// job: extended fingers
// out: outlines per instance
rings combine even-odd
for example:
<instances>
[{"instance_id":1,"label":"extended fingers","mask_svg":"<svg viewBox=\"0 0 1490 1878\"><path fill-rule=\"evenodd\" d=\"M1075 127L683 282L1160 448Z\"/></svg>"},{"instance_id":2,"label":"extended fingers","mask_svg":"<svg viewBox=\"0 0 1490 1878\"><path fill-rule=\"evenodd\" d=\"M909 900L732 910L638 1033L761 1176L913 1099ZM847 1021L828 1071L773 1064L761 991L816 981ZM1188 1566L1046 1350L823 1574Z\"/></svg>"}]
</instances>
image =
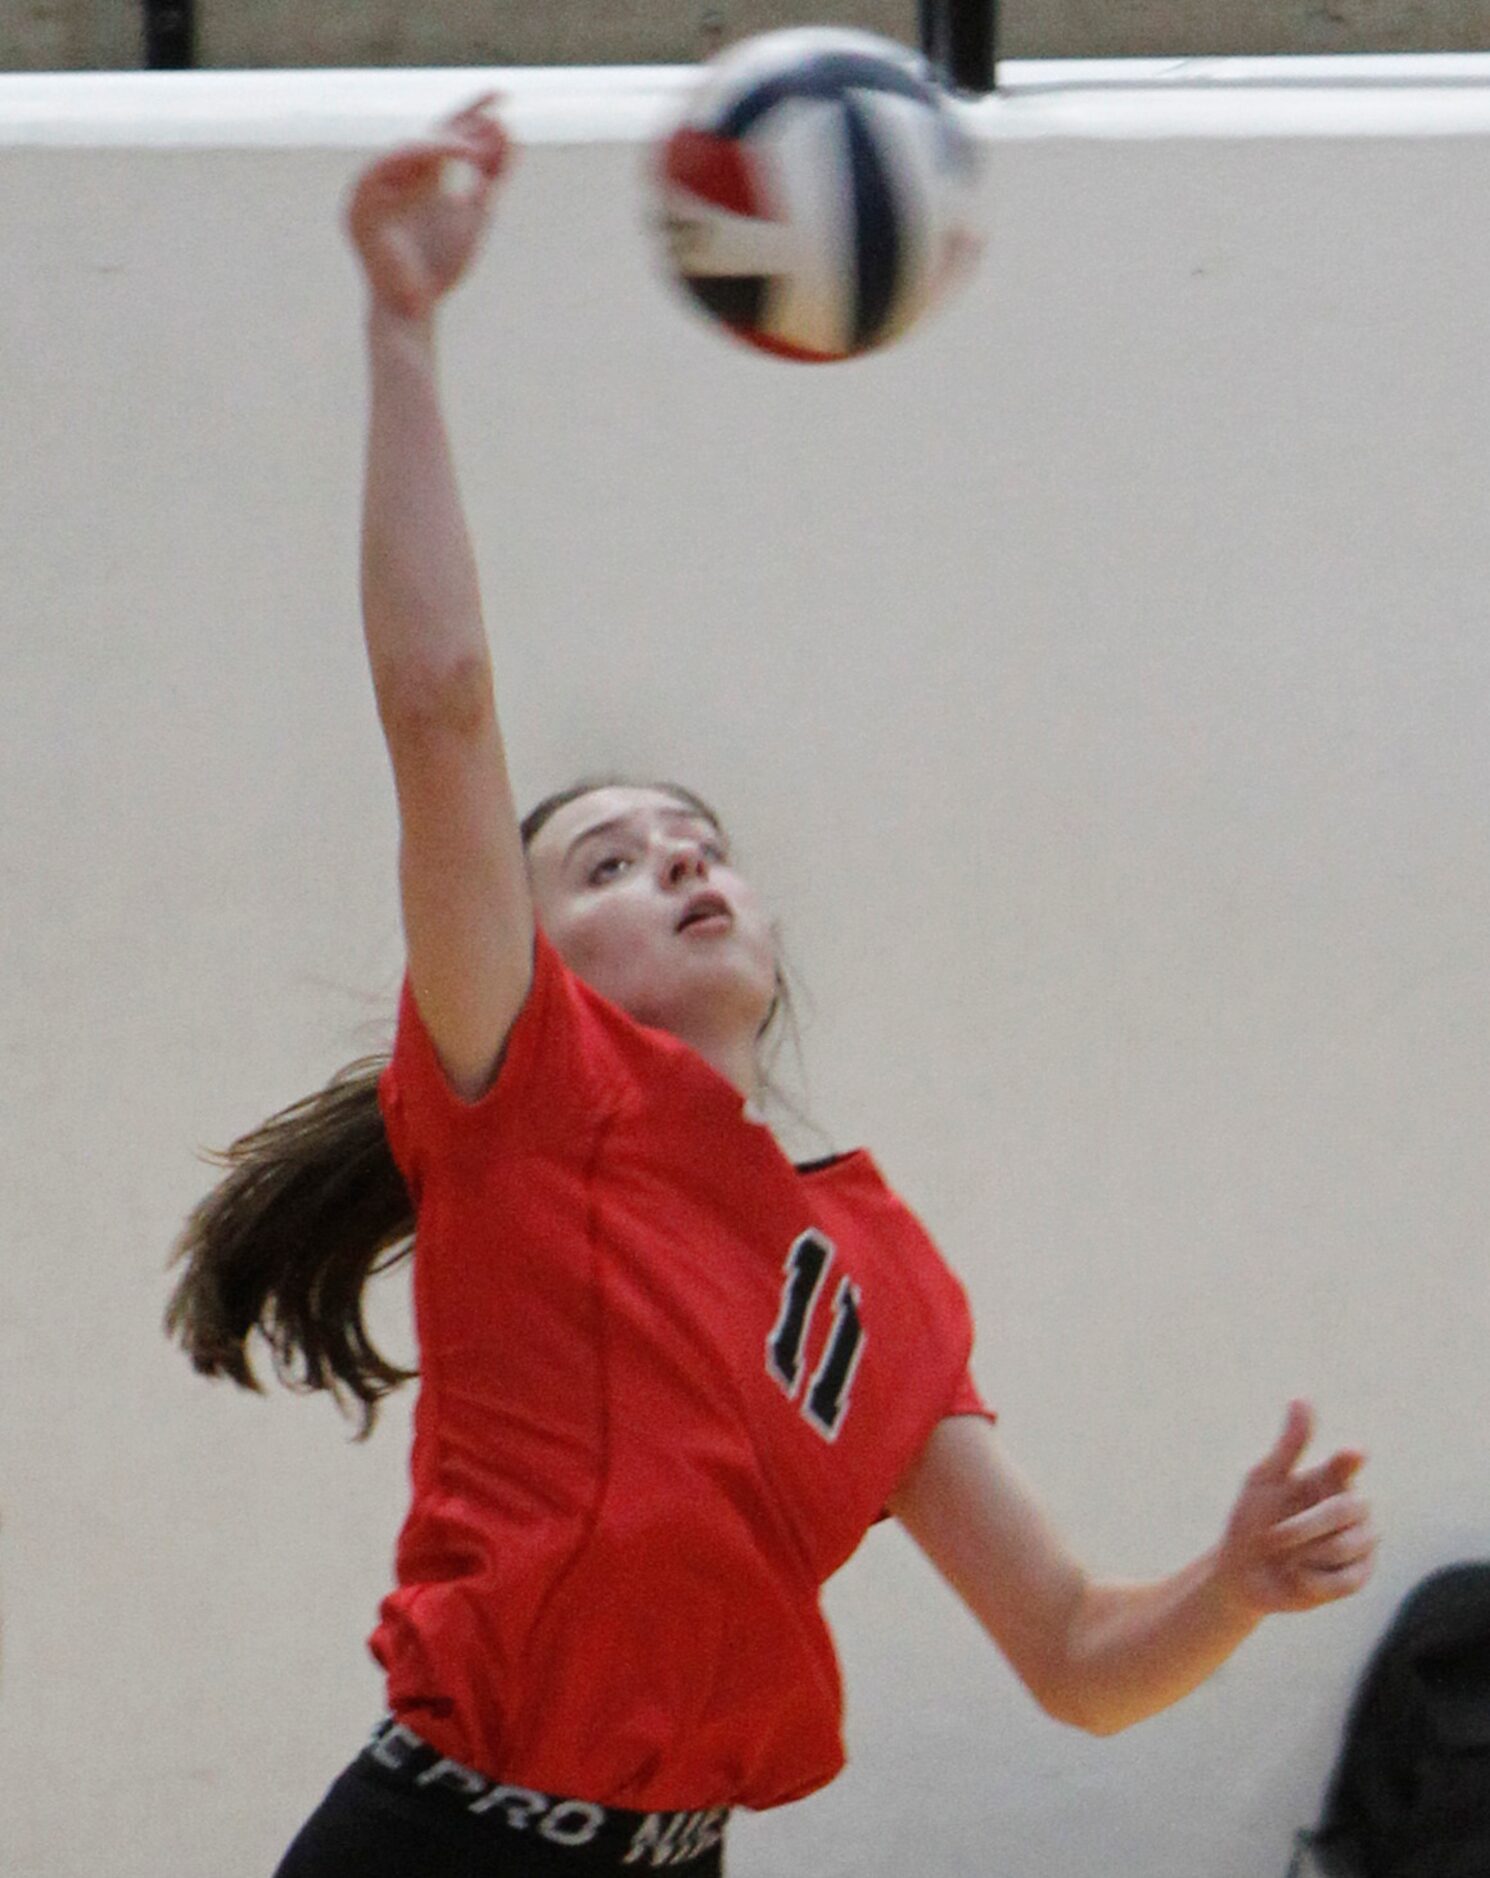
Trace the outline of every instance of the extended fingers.
<instances>
[{"instance_id":1,"label":"extended fingers","mask_svg":"<svg viewBox=\"0 0 1490 1878\"><path fill-rule=\"evenodd\" d=\"M448 188L447 173L464 173L485 183L495 179L507 160L508 144L499 127L495 127L495 140L452 136L401 147L370 165L359 178L353 193L353 203L368 211L398 205L434 187ZM469 187L457 193L470 193Z\"/></svg>"},{"instance_id":2,"label":"extended fingers","mask_svg":"<svg viewBox=\"0 0 1490 1878\"><path fill-rule=\"evenodd\" d=\"M1372 1573L1378 1542L1376 1532L1369 1525L1338 1534L1296 1554L1290 1565L1290 1575L1298 1589L1313 1602L1324 1602L1351 1595L1368 1581Z\"/></svg>"},{"instance_id":3,"label":"extended fingers","mask_svg":"<svg viewBox=\"0 0 1490 1878\"><path fill-rule=\"evenodd\" d=\"M1283 1428L1274 1446L1252 1471L1251 1478L1256 1481L1287 1479L1313 1432L1314 1418L1312 1406L1304 1399L1293 1399L1288 1405Z\"/></svg>"},{"instance_id":4,"label":"extended fingers","mask_svg":"<svg viewBox=\"0 0 1490 1878\"><path fill-rule=\"evenodd\" d=\"M1302 1610L1348 1597L1361 1589L1371 1577L1378 1541L1367 1504L1352 1495L1341 1495L1279 1524L1269 1536L1274 1568L1280 1575L1284 1589L1280 1608Z\"/></svg>"},{"instance_id":5,"label":"extended fingers","mask_svg":"<svg viewBox=\"0 0 1490 1878\"><path fill-rule=\"evenodd\" d=\"M366 219L435 187L447 194L476 197L497 178L512 158L512 142L498 119L489 113L497 94L489 92L453 115L430 137L399 146L371 163L360 175L353 191L351 213L355 219Z\"/></svg>"},{"instance_id":6,"label":"extended fingers","mask_svg":"<svg viewBox=\"0 0 1490 1878\"><path fill-rule=\"evenodd\" d=\"M489 125L497 121L490 111L502 95L494 89L481 94L453 113L444 121L448 127L461 127Z\"/></svg>"},{"instance_id":7,"label":"extended fingers","mask_svg":"<svg viewBox=\"0 0 1490 1878\"><path fill-rule=\"evenodd\" d=\"M510 160L513 148L511 138L497 117L490 113L498 94L489 92L452 116L443 127L462 147L459 154L471 162L489 178L495 178Z\"/></svg>"},{"instance_id":8,"label":"extended fingers","mask_svg":"<svg viewBox=\"0 0 1490 1878\"><path fill-rule=\"evenodd\" d=\"M456 139L440 139L405 145L386 154L369 165L358 178L357 193L362 195L392 197L405 195L420 188L437 176L440 166L448 156L462 154L461 147Z\"/></svg>"},{"instance_id":9,"label":"extended fingers","mask_svg":"<svg viewBox=\"0 0 1490 1878\"><path fill-rule=\"evenodd\" d=\"M490 120L474 118L465 133L460 132L461 119L453 120L450 129L456 133L437 148L438 162L437 179L440 192L448 198L480 206L510 161L512 153L511 143L501 126Z\"/></svg>"},{"instance_id":10,"label":"extended fingers","mask_svg":"<svg viewBox=\"0 0 1490 1878\"><path fill-rule=\"evenodd\" d=\"M1287 1606L1297 1609L1341 1599L1359 1590L1371 1576L1378 1540L1367 1503L1355 1495L1342 1493L1278 1523L1268 1535L1266 1547L1289 1587L1285 1600Z\"/></svg>"},{"instance_id":11,"label":"extended fingers","mask_svg":"<svg viewBox=\"0 0 1490 1878\"><path fill-rule=\"evenodd\" d=\"M1320 1502L1348 1493L1367 1456L1359 1449L1344 1449L1337 1452L1327 1460L1312 1468L1294 1475L1284 1483L1284 1504L1289 1513L1299 1512Z\"/></svg>"},{"instance_id":12,"label":"extended fingers","mask_svg":"<svg viewBox=\"0 0 1490 1878\"><path fill-rule=\"evenodd\" d=\"M1268 1550L1275 1554L1311 1547L1339 1536L1371 1532L1370 1504L1362 1497L1351 1493L1341 1493L1319 1501L1304 1510L1276 1522L1268 1534Z\"/></svg>"}]
</instances>

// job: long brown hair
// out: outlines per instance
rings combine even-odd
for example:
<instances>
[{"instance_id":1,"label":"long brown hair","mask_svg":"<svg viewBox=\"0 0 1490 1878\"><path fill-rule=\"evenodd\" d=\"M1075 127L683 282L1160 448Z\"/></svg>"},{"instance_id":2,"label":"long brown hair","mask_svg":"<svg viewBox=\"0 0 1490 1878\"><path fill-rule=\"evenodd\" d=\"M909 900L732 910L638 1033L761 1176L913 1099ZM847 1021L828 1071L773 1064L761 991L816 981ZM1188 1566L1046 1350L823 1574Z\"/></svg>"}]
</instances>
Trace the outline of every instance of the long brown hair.
<instances>
[{"instance_id":1,"label":"long brown hair","mask_svg":"<svg viewBox=\"0 0 1490 1878\"><path fill-rule=\"evenodd\" d=\"M247 1346L256 1332L268 1348L278 1380L299 1391L329 1391L343 1411L359 1418L358 1440L372 1432L381 1398L418 1374L383 1357L369 1335L362 1309L368 1279L405 1259L413 1247L414 1209L388 1143L378 1102L378 1080L389 1059L384 1055L363 1058L338 1072L324 1087L274 1115L224 1150L204 1156L227 1172L192 1211L172 1250L171 1263L184 1265L165 1312L166 1334L181 1344L196 1371L260 1391ZM761 1091L805 1121L801 1112L769 1076L785 1028L801 1048L791 989L778 964L777 991L758 1038ZM600 787L634 786L620 777L590 777L540 801L520 824L524 850L556 811ZM676 797L719 829L719 817L690 790L665 783L642 785Z\"/></svg>"}]
</instances>

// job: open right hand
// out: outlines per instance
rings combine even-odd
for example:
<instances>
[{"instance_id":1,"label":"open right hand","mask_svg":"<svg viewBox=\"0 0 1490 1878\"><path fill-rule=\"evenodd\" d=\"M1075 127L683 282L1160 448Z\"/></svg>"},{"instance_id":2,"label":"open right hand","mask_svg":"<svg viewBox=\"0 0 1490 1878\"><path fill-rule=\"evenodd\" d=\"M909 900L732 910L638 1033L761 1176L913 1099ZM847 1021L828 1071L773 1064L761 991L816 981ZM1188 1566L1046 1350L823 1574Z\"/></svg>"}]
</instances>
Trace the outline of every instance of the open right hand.
<instances>
[{"instance_id":1,"label":"open right hand","mask_svg":"<svg viewBox=\"0 0 1490 1878\"><path fill-rule=\"evenodd\" d=\"M398 148L370 165L359 177L348 200L345 223L360 258L375 302L408 320L427 319L440 299L462 278L480 247L489 221L493 189L511 157L512 142L489 110L494 97L487 94L446 121L430 139Z\"/></svg>"},{"instance_id":2,"label":"open right hand","mask_svg":"<svg viewBox=\"0 0 1490 1878\"><path fill-rule=\"evenodd\" d=\"M1369 1505L1352 1485L1366 1458L1360 1449L1347 1448L1305 1471L1298 1464L1314 1428L1314 1412L1308 1401L1296 1400L1289 1405L1283 1431L1270 1453L1251 1470L1231 1512L1218 1559L1219 1572L1234 1598L1255 1617L1274 1612L1299 1612L1356 1593L1370 1578L1377 1540Z\"/></svg>"}]
</instances>

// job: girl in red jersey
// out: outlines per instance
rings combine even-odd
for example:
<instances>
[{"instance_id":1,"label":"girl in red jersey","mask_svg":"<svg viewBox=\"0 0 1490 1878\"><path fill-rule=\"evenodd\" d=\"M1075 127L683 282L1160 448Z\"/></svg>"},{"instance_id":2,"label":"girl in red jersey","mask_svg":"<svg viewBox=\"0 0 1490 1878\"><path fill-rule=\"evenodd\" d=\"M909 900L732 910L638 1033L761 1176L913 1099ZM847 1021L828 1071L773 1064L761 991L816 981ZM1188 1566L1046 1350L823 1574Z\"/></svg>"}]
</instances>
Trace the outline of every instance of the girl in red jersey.
<instances>
[{"instance_id":1,"label":"girl in red jersey","mask_svg":"<svg viewBox=\"0 0 1490 1878\"><path fill-rule=\"evenodd\" d=\"M1174 1702L1204 1679L1269 1612L1302 1610L1355 1592L1368 1578L1375 1543L1352 1449L1303 1469L1311 1410L1293 1402L1277 1445L1247 1476L1216 1547L1171 1577L1142 1586L1095 1581L1072 1559L1003 1453L967 1372L972 1333L964 1295L919 1224L862 1152L795 1167L754 1115L762 1039L782 1001L773 931L708 806L674 785L587 784L550 800L520 826L509 785L471 554L441 416L434 356L434 313L476 254L509 144L483 102L362 174L347 219L369 286L370 415L362 579L368 654L398 797L407 974L391 1062L359 1066L235 1146L223 1181L188 1223L168 1323L200 1369L256 1386L244 1345L257 1328L291 1382L353 1395L369 1424L381 1394L405 1378L369 1345L359 1310L364 1281L417 1231L413 1287L420 1352L410 1506L372 1647L387 1676L389 1714L285 1854L278 1878L485 1878L663 1867L718 1874L729 1808L774 1806L818 1788L841 1767L840 1689L819 1592L883 1508L899 1517L1051 1715L1104 1735Z\"/></svg>"}]
</instances>

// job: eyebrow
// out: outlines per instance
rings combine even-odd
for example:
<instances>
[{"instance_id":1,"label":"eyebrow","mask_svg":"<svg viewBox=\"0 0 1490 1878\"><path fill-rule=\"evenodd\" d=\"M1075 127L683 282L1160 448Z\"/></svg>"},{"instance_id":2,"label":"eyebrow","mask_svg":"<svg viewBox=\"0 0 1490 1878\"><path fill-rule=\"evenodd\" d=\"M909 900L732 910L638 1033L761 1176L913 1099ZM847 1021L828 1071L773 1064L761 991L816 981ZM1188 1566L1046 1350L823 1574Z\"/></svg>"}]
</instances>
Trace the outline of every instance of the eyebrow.
<instances>
[{"instance_id":1,"label":"eyebrow","mask_svg":"<svg viewBox=\"0 0 1490 1878\"><path fill-rule=\"evenodd\" d=\"M564 866L585 842L597 837L632 827L638 811L630 811L596 824L575 837L567 847L563 860ZM712 822L696 811L681 806L659 810L660 819L690 822L705 828L722 840L722 834Z\"/></svg>"}]
</instances>

